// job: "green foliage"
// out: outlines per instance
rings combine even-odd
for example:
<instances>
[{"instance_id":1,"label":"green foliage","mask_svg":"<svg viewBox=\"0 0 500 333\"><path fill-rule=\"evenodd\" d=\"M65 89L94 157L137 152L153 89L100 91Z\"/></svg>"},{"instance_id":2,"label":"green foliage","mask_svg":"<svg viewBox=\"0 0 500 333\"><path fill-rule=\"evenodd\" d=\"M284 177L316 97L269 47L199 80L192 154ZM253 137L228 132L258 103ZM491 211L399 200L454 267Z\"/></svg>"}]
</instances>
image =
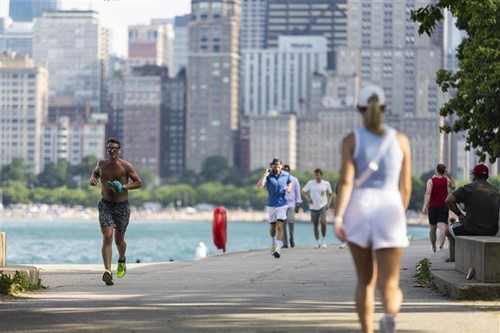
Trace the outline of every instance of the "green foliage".
<instances>
[{"instance_id":1,"label":"green foliage","mask_svg":"<svg viewBox=\"0 0 500 333\"><path fill-rule=\"evenodd\" d=\"M37 180L38 186L49 188L54 188L59 187L66 186L70 175L70 166L68 162L64 160L62 160L55 163L49 163L44 167L44 171L38 175Z\"/></svg>"},{"instance_id":2,"label":"green foliage","mask_svg":"<svg viewBox=\"0 0 500 333\"><path fill-rule=\"evenodd\" d=\"M20 180L8 180L3 187L2 202L6 205L14 203L25 203L25 204L30 202L29 198L30 190L26 186L24 182Z\"/></svg>"},{"instance_id":3,"label":"green foliage","mask_svg":"<svg viewBox=\"0 0 500 333\"><path fill-rule=\"evenodd\" d=\"M419 283L425 286L431 286L432 284L432 276L430 268L431 266L431 261L427 258L423 258L416 266L416 275L415 275Z\"/></svg>"},{"instance_id":4,"label":"green foliage","mask_svg":"<svg viewBox=\"0 0 500 333\"><path fill-rule=\"evenodd\" d=\"M14 276L0 272L0 295L14 295L23 292L38 290L44 288L40 280L35 284L30 283L27 273L23 271L16 271Z\"/></svg>"},{"instance_id":5,"label":"green foliage","mask_svg":"<svg viewBox=\"0 0 500 333\"><path fill-rule=\"evenodd\" d=\"M423 181L421 177L416 176L412 176L412 191L409 204L409 209L412 210L420 211L421 210L426 189L426 181Z\"/></svg>"},{"instance_id":6,"label":"green foliage","mask_svg":"<svg viewBox=\"0 0 500 333\"><path fill-rule=\"evenodd\" d=\"M442 9L448 9L457 19L457 28L466 32L467 36L458 47L459 70L455 73L444 70L437 71L437 82L444 92L452 91L456 94L446 103L440 111L440 115L447 118L453 116L454 122L446 123L440 129L446 133L467 131L466 149L475 148L480 159L484 161L488 155L492 164L500 155L500 111L498 99L500 94L500 32L500 2L496 0L439 0L435 4L431 4L411 12L411 19L420 24L419 33L431 35L438 21L443 20Z\"/></svg>"},{"instance_id":7,"label":"green foliage","mask_svg":"<svg viewBox=\"0 0 500 333\"><path fill-rule=\"evenodd\" d=\"M23 158L17 157L12 160L10 164L2 166L0 172L0 182L3 187L8 181L18 181L22 183L26 186L32 186L35 181L35 176L32 172L28 171Z\"/></svg>"}]
</instances>

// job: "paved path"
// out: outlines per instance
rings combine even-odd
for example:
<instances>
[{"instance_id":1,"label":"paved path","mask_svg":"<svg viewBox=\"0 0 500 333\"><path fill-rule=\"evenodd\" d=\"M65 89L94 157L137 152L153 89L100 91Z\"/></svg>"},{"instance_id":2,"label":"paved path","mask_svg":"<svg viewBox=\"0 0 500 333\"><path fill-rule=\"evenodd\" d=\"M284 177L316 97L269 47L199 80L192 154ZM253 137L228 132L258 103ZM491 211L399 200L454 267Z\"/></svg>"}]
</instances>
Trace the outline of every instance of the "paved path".
<instances>
[{"instance_id":1,"label":"paved path","mask_svg":"<svg viewBox=\"0 0 500 333\"><path fill-rule=\"evenodd\" d=\"M108 287L101 282L101 265L61 266L42 266L42 283L50 288L42 292L27 294L23 298L0 302L0 332L85 332L89 331L112 332L359 332L360 328L354 311L353 294L355 275L349 251L331 247L327 249L310 249L298 248L285 250L281 259L274 259L267 251L259 250L212 257L199 261L180 263L136 264L129 265L126 278L115 280L116 285ZM402 312L397 319L398 332L500 333L500 302L474 302L452 301L417 285L413 276L416 263L426 256L440 261L445 253L430 256L428 243L414 242L405 254L402 271L405 299ZM380 305L375 319L381 318Z\"/></svg>"}]
</instances>

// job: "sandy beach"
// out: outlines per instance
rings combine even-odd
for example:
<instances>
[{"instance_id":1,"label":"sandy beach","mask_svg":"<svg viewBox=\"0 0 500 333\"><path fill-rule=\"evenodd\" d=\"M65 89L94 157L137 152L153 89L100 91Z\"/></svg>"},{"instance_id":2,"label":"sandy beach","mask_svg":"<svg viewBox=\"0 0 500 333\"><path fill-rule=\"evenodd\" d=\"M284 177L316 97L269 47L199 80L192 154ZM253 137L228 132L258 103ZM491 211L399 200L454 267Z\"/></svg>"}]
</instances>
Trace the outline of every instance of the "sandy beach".
<instances>
[{"instance_id":1,"label":"sandy beach","mask_svg":"<svg viewBox=\"0 0 500 333\"><path fill-rule=\"evenodd\" d=\"M3 218L26 219L42 219L46 220L65 219L89 219L98 220L98 212L96 208L78 207L68 207L56 205L16 205L9 207L0 207L0 216ZM176 209L140 209L132 207L131 219L141 220L189 221L213 221L213 211L198 211L191 207ZM228 222L262 222L267 220L267 211L227 210L227 218ZM421 215L413 214L408 219L408 224L415 225L427 225L427 218ZM300 211L296 216L297 221L304 222L309 222L310 217L309 212Z\"/></svg>"}]
</instances>

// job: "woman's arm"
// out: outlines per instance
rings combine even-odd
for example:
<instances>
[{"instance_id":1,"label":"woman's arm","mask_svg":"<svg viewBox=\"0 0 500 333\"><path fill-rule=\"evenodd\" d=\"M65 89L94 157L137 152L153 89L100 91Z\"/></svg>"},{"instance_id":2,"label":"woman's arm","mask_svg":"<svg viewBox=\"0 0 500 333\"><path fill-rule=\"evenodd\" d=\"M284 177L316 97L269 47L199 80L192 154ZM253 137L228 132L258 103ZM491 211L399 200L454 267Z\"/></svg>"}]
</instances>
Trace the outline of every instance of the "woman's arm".
<instances>
[{"instance_id":1,"label":"woman's arm","mask_svg":"<svg viewBox=\"0 0 500 333\"><path fill-rule=\"evenodd\" d=\"M398 132L397 138L403 153L403 157L402 166L401 170L400 177L399 187L404 208L407 211L411 195L412 186L411 177L411 150L408 138L402 133Z\"/></svg>"}]
</instances>

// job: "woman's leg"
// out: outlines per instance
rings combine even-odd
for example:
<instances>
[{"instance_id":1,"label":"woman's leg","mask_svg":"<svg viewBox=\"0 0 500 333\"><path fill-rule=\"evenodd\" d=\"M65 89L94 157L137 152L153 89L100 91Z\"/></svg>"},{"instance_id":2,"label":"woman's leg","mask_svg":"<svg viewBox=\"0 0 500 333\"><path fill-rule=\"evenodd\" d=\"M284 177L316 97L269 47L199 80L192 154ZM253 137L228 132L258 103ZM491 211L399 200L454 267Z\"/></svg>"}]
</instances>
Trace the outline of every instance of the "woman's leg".
<instances>
[{"instance_id":1,"label":"woman's leg","mask_svg":"<svg viewBox=\"0 0 500 333\"><path fill-rule=\"evenodd\" d=\"M431 223L429 231L429 237L433 251L435 252L436 250L436 235L437 225L432 225Z\"/></svg>"},{"instance_id":2,"label":"woman's leg","mask_svg":"<svg viewBox=\"0 0 500 333\"><path fill-rule=\"evenodd\" d=\"M378 276L377 285L381 293L382 299L382 303L385 313L394 316L399 313L403 298L403 294L399 286L400 276L400 267L403 250L402 248L386 248L386 249L375 250L376 261L378 269Z\"/></svg>"},{"instance_id":3,"label":"woman's leg","mask_svg":"<svg viewBox=\"0 0 500 333\"><path fill-rule=\"evenodd\" d=\"M369 333L373 332L374 297L375 298L374 292L377 273L377 268L373 259L372 250L360 247L353 243L349 243L349 247L354 261L357 275L357 285L355 293L355 297L356 307L363 333Z\"/></svg>"}]
</instances>

